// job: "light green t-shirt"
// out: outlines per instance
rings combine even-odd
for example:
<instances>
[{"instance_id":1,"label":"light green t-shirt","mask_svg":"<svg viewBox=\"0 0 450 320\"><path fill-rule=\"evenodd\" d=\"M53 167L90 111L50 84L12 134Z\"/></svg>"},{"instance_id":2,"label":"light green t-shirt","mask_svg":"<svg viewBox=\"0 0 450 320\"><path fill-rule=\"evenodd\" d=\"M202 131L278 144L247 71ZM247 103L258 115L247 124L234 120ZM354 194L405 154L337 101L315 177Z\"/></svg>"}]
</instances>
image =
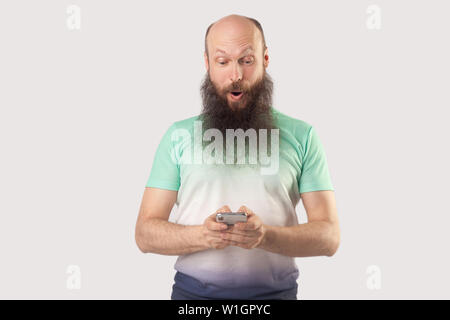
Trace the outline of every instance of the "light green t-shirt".
<instances>
[{"instance_id":1,"label":"light green t-shirt","mask_svg":"<svg viewBox=\"0 0 450 320\"><path fill-rule=\"evenodd\" d=\"M199 164L195 147L196 123L198 124L199 115L173 123L164 134L157 149L146 187L151 187L178 191L173 221L185 225L202 225L204 220L222 206L227 205L236 212L241 205L245 205L261 218L264 224L279 226L289 226L298 224L295 208L299 201L301 193L322 190L334 190L329 173L325 151L316 131L309 123L288 116L272 107L275 122L279 132L279 144L276 170L263 173L260 165L215 164L205 163L204 158ZM257 248L249 250L234 246L230 246L221 250L212 249L180 256L175 265L175 269L197 279L203 283L213 284L220 288L229 288L246 286L262 286L276 290L289 287L298 277L298 270L293 258L273 253Z\"/></svg>"}]
</instances>

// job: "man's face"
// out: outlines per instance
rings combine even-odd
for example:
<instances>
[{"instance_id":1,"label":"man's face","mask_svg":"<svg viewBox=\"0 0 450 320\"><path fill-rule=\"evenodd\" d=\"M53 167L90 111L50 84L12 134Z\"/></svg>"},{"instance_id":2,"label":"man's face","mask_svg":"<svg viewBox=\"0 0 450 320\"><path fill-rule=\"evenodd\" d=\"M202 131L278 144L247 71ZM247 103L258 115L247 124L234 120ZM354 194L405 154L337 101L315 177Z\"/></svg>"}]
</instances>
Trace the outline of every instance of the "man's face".
<instances>
[{"instance_id":1,"label":"man's face","mask_svg":"<svg viewBox=\"0 0 450 320\"><path fill-rule=\"evenodd\" d=\"M265 69L268 64L267 48L264 52L261 36L258 29L251 24L233 23L223 23L213 26L208 37L208 56L205 52L205 63L211 80L220 96L227 99L229 107L234 110L246 107L248 100L248 91L263 78Z\"/></svg>"},{"instance_id":2,"label":"man's face","mask_svg":"<svg viewBox=\"0 0 450 320\"><path fill-rule=\"evenodd\" d=\"M230 18L222 21L210 29L208 40L208 48L209 58L205 55L205 62L208 71L200 88L201 92L203 105L201 117L203 121L203 129L207 130L211 128L218 129L225 137L228 129L242 129L246 131L251 128L258 133L260 129L271 129L276 128L276 122L272 114L272 101L273 81L265 70L268 64L267 50L263 51L263 44L261 34L255 26L247 24L242 20ZM237 92L236 96L231 92Z\"/></svg>"}]
</instances>

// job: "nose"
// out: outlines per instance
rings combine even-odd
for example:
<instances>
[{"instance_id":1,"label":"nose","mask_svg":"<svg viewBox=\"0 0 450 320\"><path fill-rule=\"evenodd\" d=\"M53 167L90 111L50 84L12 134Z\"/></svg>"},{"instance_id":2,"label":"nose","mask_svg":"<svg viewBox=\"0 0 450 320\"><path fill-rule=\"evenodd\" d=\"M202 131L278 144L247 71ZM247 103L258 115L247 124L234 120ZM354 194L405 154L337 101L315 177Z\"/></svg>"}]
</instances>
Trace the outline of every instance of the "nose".
<instances>
[{"instance_id":1,"label":"nose","mask_svg":"<svg viewBox=\"0 0 450 320\"><path fill-rule=\"evenodd\" d=\"M241 66L237 63L236 62L233 66L232 72L230 78L230 79L233 83L237 81L242 80L242 73Z\"/></svg>"}]
</instances>

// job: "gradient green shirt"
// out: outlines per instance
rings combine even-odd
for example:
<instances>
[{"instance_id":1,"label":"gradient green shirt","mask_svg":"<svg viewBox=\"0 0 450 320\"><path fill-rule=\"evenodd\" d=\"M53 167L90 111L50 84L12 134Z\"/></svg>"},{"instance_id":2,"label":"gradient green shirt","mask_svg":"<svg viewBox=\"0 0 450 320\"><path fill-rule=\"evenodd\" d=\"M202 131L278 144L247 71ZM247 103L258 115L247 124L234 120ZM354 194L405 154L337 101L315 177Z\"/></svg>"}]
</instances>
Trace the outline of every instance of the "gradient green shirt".
<instances>
[{"instance_id":1,"label":"gradient green shirt","mask_svg":"<svg viewBox=\"0 0 450 320\"><path fill-rule=\"evenodd\" d=\"M198 116L175 122L168 128L158 146L146 187L151 187L178 191L176 206L170 221L185 225L201 225L207 217L224 205L228 205L235 212L242 205L248 206L265 224L276 226L290 226L298 224L295 208L299 201L301 193L322 190L334 190L329 173L325 151L316 131L309 123L288 116L272 108L275 122L279 130L279 163L277 171L273 174L260 174L259 165L236 165L230 164L216 165L192 163L180 163L179 159L192 151L192 136L194 136L194 121L199 120ZM258 287L266 290L280 290L291 287L298 277L298 269L293 258L273 253L257 248L249 250L234 246L230 246L221 250L211 249L179 256L174 269L197 279L202 283L216 286L218 290L222 288ZM181 130L184 135L177 134Z\"/></svg>"}]
</instances>

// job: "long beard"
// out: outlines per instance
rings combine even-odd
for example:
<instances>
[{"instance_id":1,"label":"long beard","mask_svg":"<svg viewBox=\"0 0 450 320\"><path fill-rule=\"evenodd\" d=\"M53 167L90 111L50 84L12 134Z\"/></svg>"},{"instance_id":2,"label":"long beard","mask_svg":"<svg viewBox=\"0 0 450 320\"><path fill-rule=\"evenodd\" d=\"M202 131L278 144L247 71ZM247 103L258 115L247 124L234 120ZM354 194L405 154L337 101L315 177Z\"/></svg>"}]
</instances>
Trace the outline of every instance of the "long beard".
<instances>
[{"instance_id":1,"label":"long beard","mask_svg":"<svg viewBox=\"0 0 450 320\"><path fill-rule=\"evenodd\" d=\"M260 134L259 129L267 129L267 143L268 151L270 154L271 138L271 129L277 129L273 117L272 100L273 82L270 76L264 70L264 76L249 88L244 87L238 83L234 83L223 91L219 91L211 80L208 72L201 86L201 93L203 104L203 108L200 117L202 124L203 132L209 129L218 129L226 138L226 129L241 129L245 132L249 129L255 129L257 136L257 152L259 152L260 138ZM231 89L245 92L240 101L234 102L230 105L227 99L227 94ZM245 153L248 157L249 143L246 139L245 143L246 147ZM223 150L225 155L227 146L224 143ZM203 148L210 142L203 141ZM234 145L235 162L236 160L236 145Z\"/></svg>"},{"instance_id":2,"label":"long beard","mask_svg":"<svg viewBox=\"0 0 450 320\"><path fill-rule=\"evenodd\" d=\"M264 76L250 88L244 88L238 85L244 94L240 101L233 102L231 107L225 95L230 91L219 92L207 73L201 86L201 93L203 105L201 116L205 130L211 128L215 128L221 131L225 135L226 129L236 129L240 128L245 131L250 128L256 129L257 133L259 129L270 129L275 128L272 113L272 102L273 82L270 76L264 71ZM229 88L237 88L235 83Z\"/></svg>"}]
</instances>

